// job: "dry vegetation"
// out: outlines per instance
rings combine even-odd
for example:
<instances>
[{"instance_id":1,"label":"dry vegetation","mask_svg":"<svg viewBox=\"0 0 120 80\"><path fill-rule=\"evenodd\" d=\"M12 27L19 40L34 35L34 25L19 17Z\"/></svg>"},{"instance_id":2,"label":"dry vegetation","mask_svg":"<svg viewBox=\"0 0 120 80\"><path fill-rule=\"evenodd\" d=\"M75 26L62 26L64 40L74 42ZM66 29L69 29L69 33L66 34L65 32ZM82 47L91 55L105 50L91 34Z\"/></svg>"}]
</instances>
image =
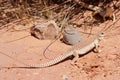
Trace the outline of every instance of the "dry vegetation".
<instances>
[{"instance_id":1,"label":"dry vegetation","mask_svg":"<svg viewBox=\"0 0 120 80\"><path fill-rule=\"evenodd\" d=\"M58 1L54 0L0 0L0 28L2 28L8 26L8 24L13 23L11 22L17 23L15 22L20 21L27 18L28 20L28 18L32 19L33 23L35 18L42 18L48 20L55 20L59 27L71 25L77 26L79 27L84 26L88 26L99 25L98 23L104 22L102 18L102 17L104 18L103 14L102 16L97 15L97 17L93 15L95 11L89 9L86 5L91 5L99 7L103 9L106 9L106 6L110 6L110 7L114 8L114 14L116 14L119 10L120 4L119 0L56 0ZM82 24L78 22L81 21L82 21ZM104 16L107 17L111 17L109 16ZM113 12L109 13L112 14L112 13ZM106 19L109 20L109 18ZM117 14L116 16L118 16Z\"/></svg>"}]
</instances>

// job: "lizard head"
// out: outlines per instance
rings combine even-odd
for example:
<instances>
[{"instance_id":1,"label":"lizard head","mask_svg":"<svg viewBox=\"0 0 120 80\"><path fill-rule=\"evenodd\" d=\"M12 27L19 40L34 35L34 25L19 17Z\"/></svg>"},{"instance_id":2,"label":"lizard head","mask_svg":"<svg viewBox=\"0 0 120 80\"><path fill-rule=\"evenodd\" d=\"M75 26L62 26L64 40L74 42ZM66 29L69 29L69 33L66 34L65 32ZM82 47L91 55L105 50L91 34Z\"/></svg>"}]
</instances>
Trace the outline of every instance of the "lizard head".
<instances>
[{"instance_id":1,"label":"lizard head","mask_svg":"<svg viewBox=\"0 0 120 80\"><path fill-rule=\"evenodd\" d=\"M104 33L102 32L98 34L98 38L100 41L104 39Z\"/></svg>"}]
</instances>

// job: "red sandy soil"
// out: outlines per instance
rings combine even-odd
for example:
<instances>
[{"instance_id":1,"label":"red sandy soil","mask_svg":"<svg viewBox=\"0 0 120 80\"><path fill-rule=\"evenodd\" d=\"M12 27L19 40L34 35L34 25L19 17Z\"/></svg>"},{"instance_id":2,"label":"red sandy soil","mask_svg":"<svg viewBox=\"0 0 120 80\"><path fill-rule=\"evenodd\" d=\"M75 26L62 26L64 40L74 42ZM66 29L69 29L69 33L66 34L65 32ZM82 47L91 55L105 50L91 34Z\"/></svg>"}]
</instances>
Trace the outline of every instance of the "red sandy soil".
<instances>
[{"instance_id":1,"label":"red sandy soil","mask_svg":"<svg viewBox=\"0 0 120 80\"><path fill-rule=\"evenodd\" d=\"M120 21L117 22L117 23L106 31L105 32L105 39L100 43L102 52L98 53L91 52L79 58L75 65L70 65L71 59L66 60L55 65L50 67L44 68L1 68L3 67L12 66L16 67L21 66L25 66L25 65L17 61L12 59L5 55L4 54L10 55L11 56L15 59L18 59L26 63L42 63L50 60L59 55L64 53L65 51L71 47L65 44L58 40L53 44L52 44L46 52L45 55L50 59L46 59L43 55L43 52L46 47L51 41L49 40L39 40L35 38L32 36L25 37L25 36L30 35L29 31L14 31L12 32L11 30L7 31L5 31L6 29L5 28L1 30L0 31L0 80L119 80L120 78L120 27L117 28L116 26L120 25ZM103 23L98 27L94 27L93 30L93 31L97 31L103 29L105 25L105 23L110 23L107 25L109 25L114 22L110 21L105 21L107 22ZM78 27L77 29L80 31L80 30ZM24 37L26 38L21 38Z\"/></svg>"}]
</instances>

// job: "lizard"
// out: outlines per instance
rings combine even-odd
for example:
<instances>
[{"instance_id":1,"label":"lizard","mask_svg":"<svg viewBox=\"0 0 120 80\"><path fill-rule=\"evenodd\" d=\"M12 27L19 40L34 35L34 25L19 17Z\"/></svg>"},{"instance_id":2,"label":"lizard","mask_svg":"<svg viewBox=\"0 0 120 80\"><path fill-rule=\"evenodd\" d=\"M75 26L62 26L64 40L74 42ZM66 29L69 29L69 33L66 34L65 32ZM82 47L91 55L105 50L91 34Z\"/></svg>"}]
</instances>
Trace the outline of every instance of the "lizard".
<instances>
[{"instance_id":1,"label":"lizard","mask_svg":"<svg viewBox=\"0 0 120 80\"><path fill-rule=\"evenodd\" d=\"M22 63L26 66L21 68L27 68L25 67L30 68L43 68L52 66L60 62L73 55L74 57L71 63L72 63L72 64L76 62L79 57L79 55L83 55L94 49L95 52L100 52L99 47L99 41L101 41L104 37L104 33L100 33L95 36L97 37L92 37L88 40L87 38L87 40L83 40L75 45L73 47L63 54L59 56L48 62L40 64L33 64L25 63L19 60L16 61L22 62Z\"/></svg>"}]
</instances>

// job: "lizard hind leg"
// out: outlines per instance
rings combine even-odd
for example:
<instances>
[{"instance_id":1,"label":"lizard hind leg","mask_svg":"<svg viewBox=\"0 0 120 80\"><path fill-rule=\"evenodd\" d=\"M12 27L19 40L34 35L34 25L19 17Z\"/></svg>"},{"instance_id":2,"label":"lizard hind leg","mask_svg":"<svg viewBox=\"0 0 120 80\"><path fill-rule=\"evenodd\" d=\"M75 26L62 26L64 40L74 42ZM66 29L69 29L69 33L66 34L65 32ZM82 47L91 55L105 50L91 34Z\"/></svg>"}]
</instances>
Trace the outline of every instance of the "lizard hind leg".
<instances>
[{"instance_id":1,"label":"lizard hind leg","mask_svg":"<svg viewBox=\"0 0 120 80\"><path fill-rule=\"evenodd\" d=\"M74 57L71 63L72 65L75 64L75 63L78 59L79 58L79 54L77 52L73 52L73 55Z\"/></svg>"}]
</instances>

